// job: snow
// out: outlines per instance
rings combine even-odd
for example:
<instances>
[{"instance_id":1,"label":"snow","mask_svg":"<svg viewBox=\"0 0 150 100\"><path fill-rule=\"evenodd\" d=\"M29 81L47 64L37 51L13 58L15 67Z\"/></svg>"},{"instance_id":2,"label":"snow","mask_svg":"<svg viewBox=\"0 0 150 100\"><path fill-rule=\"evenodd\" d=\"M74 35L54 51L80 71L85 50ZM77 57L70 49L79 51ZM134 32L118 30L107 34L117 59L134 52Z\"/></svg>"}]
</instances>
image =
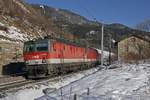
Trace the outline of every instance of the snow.
<instances>
[{"instance_id":1,"label":"snow","mask_svg":"<svg viewBox=\"0 0 150 100\"><path fill-rule=\"evenodd\" d=\"M4 39L3 40L1 37L0 42L8 42L8 43L12 42L12 41Z\"/></svg>"},{"instance_id":2,"label":"snow","mask_svg":"<svg viewBox=\"0 0 150 100\"><path fill-rule=\"evenodd\" d=\"M4 24L0 22L0 26L4 26Z\"/></svg>"},{"instance_id":3,"label":"snow","mask_svg":"<svg viewBox=\"0 0 150 100\"><path fill-rule=\"evenodd\" d=\"M9 27L8 33L9 31L9 37L14 38L12 39L25 40L23 41L27 40L27 34L26 36L23 32L22 34L21 31L15 27L14 26L10 26L12 27Z\"/></svg>"},{"instance_id":4,"label":"snow","mask_svg":"<svg viewBox=\"0 0 150 100\"><path fill-rule=\"evenodd\" d=\"M44 9L44 5L40 5L41 8Z\"/></svg>"},{"instance_id":5,"label":"snow","mask_svg":"<svg viewBox=\"0 0 150 100\"><path fill-rule=\"evenodd\" d=\"M9 26L8 29L8 31L0 30L0 35L8 38L12 40L25 41L27 41L28 40L27 35L27 34L21 32L20 30L13 26ZM8 41L9 40L1 39L2 40ZM1 25L5 25L3 24L1 23Z\"/></svg>"},{"instance_id":6,"label":"snow","mask_svg":"<svg viewBox=\"0 0 150 100\"><path fill-rule=\"evenodd\" d=\"M116 100L142 100L149 100L150 97L149 92L149 81L150 81L149 77L149 73L150 69L148 66L150 66L150 64L146 64L132 65L128 64L126 65L120 65L123 67L115 69L103 70L96 72L96 73L81 79L68 85L61 88L51 93L45 95L41 97L36 99L37 100L46 100L45 98L56 98L54 99L59 100L63 97L63 100L74 100L69 98L73 98L74 94L77 94L77 100L109 100L107 99ZM89 88L90 90L90 96L86 95L87 93L87 89ZM63 96L61 96L61 90L63 94L62 93ZM52 99L47 99L47 100L51 100Z\"/></svg>"},{"instance_id":7,"label":"snow","mask_svg":"<svg viewBox=\"0 0 150 100\"><path fill-rule=\"evenodd\" d=\"M96 34L94 30L91 30L89 33L93 35Z\"/></svg>"},{"instance_id":8,"label":"snow","mask_svg":"<svg viewBox=\"0 0 150 100\"><path fill-rule=\"evenodd\" d=\"M54 81L47 81L41 82L35 85L31 84L21 89L16 92L11 92L7 93L6 92L7 96L1 99L4 100L54 100L61 100L63 97L63 100L73 100L74 95L76 94L78 99L76 100L149 100L150 96L150 65L149 63L145 63L143 64L115 64L112 66L118 66L114 68L116 69L98 70L95 68L88 70L68 75L62 76L61 76L54 78ZM89 89L89 95L86 94Z\"/></svg>"},{"instance_id":9,"label":"snow","mask_svg":"<svg viewBox=\"0 0 150 100\"><path fill-rule=\"evenodd\" d=\"M55 8L56 11L59 11L59 8Z\"/></svg>"},{"instance_id":10,"label":"snow","mask_svg":"<svg viewBox=\"0 0 150 100\"><path fill-rule=\"evenodd\" d=\"M7 93L6 95L8 96L5 97L0 99L1 100L34 100L34 99L44 95L42 91L44 90L42 89L51 88L59 89L59 88L67 85L70 84L70 83L80 79L89 75L98 70L95 68L92 69L76 73L70 75L62 76L64 77L59 76L61 77L56 77L56 79L53 79L56 81L46 82L48 81L42 82L36 85L32 85L32 84L28 86L22 87L22 89L16 92Z\"/></svg>"}]
</instances>

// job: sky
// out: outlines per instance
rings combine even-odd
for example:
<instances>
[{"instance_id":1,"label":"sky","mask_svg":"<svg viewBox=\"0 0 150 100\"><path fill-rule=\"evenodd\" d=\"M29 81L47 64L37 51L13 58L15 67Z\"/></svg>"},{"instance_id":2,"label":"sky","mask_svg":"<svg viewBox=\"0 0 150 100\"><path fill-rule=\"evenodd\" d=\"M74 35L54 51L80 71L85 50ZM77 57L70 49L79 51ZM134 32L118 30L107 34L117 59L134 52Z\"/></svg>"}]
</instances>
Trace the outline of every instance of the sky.
<instances>
[{"instance_id":1,"label":"sky","mask_svg":"<svg viewBox=\"0 0 150 100\"><path fill-rule=\"evenodd\" d=\"M97 21L102 21L105 23L120 23L128 26L133 27L138 23L139 23L147 19L150 19L150 0L25 0L26 2L31 3L42 4L57 8L61 8L70 10L71 11L81 15L87 18L88 19L93 20L96 18Z\"/></svg>"}]
</instances>

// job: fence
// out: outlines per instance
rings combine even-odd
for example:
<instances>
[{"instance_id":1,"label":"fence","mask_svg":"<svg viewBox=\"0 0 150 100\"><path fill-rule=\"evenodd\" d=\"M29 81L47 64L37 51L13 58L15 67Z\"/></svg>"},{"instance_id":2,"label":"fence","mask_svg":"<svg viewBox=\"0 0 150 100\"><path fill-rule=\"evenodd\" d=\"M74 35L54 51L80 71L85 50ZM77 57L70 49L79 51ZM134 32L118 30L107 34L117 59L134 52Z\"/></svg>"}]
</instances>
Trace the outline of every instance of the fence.
<instances>
[{"instance_id":1,"label":"fence","mask_svg":"<svg viewBox=\"0 0 150 100\"><path fill-rule=\"evenodd\" d=\"M49 100L149 100L150 96L150 95L142 93L137 93L133 94L135 93L129 95L125 94L123 94L125 95L121 94L112 93L104 95L100 95L96 96L91 94L93 93L90 93L90 87L89 89L88 87L86 92L81 94L82 95L78 94L72 94L71 91L72 88L70 88L70 94L68 95L63 94L62 90L61 93L61 94L56 97L52 97L52 95L50 94L46 94L42 97L35 99L36 100L46 100L44 99Z\"/></svg>"}]
</instances>

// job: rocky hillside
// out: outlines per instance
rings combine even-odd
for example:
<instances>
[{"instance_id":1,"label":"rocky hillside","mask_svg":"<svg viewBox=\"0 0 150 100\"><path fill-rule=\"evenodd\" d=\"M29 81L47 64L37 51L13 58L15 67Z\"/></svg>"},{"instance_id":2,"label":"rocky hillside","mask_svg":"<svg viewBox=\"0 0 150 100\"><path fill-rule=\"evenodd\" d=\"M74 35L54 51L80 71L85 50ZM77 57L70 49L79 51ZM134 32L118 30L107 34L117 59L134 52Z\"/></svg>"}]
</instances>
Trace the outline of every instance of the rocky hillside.
<instances>
[{"instance_id":1,"label":"rocky hillside","mask_svg":"<svg viewBox=\"0 0 150 100\"><path fill-rule=\"evenodd\" d=\"M35 38L41 38L47 35L54 35L59 37L63 36L67 38L69 38L73 35L69 35L62 32L56 26L51 20L40 14L39 13L39 12L30 5L21 0L0 0L0 60L0 74L2 69L1 65L2 66L9 63L13 61L15 61L18 59L15 57L20 57L20 60L18 61L21 61L23 48L23 42L26 41L31 40Z\"/></svg>"},{"instance_id":2,"label":"rocky hillside","mask_svg":"<svg viewBox=\"0 0 150 100\"><path fill-rule=\"evenodd\" d=\"M51 20L50 18L47 18L43 15L39 13L37 9L35 9L30 5L26 3L21 0L0 0L0 24L0 30L1 34L0 35L2 38L5 37L11 40L18 41L17 39L17 37L13 36L14 37L11 36L14 32L12 34L12 31L10 33L10 29L11 30L15 30L20 36L18 38L19 40L19 41L23 41L39 37L44 37L44 36L52 34L52 33L57 36L68 36L60 30L59 30ZM22 39L23 37L25 39ZM9 36L7 36L8 34ZM22 38L20 38L21 36Z\"/></svg>"}]
</instances>

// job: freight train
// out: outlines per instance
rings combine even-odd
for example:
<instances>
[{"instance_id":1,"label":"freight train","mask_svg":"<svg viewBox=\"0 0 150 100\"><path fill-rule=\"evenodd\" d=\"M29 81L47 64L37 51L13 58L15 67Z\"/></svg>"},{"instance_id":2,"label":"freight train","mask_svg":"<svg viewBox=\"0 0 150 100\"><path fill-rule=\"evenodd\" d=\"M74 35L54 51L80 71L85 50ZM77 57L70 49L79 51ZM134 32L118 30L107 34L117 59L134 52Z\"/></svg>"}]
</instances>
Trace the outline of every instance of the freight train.
<instances>
[{"instance_id":1,"label":"freight train","mask_svg":"<svg viewBox=\"0 0 150 100\"><path fill-rule=\"evenodd\" d=\"M26 67L26 76L29 78L40 78L49 76L53 76L67 73L85 69L96 66L97 65L99 61L100 55L96 49L91 48L84 45L78 44L80 43L69 42L65 40L53 38L45 38L43 39L39 39L32 41L28 41L24 43L24 50L23 54Z\"/></svg>"}]
</instances>

